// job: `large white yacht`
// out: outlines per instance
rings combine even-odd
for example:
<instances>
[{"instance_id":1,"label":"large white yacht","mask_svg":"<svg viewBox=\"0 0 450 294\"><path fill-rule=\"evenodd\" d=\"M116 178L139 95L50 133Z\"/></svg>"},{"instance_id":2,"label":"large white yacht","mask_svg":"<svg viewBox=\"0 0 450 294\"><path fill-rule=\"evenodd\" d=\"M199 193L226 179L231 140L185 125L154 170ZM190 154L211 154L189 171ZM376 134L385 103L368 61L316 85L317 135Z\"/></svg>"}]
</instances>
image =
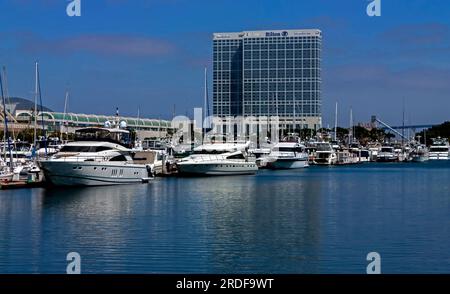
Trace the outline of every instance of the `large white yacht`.
<instances>
[{"instance_id":1,"label":"large white yacht","mask_svg":"<svg viewBox=\"0 0 450 294\"><path fill-rule=\"evenodd\" d=\"M424 162L429 160L429 152L426 146L421 144L416 145L418 146L414 146L414 148L412 152L410 153L410 157L411 161L416 162Z\"/></svg>"},{"instance_id":2,"label":"large white yacht","mask_svg":"<svg viewBox=\"0 0 450 294\"><path fill-rule=\"evenodd\" d=\"M210 176L217 175L232 175L255 174L258 168L254 161L249 160L249 157L247 151L250 144L249 142L246 143L212 143L204 144L194 148L193 154L185 158L179 160L176 164L178 171L181 175L206 175Z\"/></svg>"},{"instance_id":3,"label":"large white yacht","mask_svg":"<svg viewBox=\"0 0 450 294\"><path fill-rule=\"evenodd\" d=\"M449 158L450 149L449 146L448 141L439 137L434 139L433 138L433 143L430 147L429 154L429 160L448 160Z\"/></svg>"},{"instance_id":4,"label":"large white yacht","mask_svg":"<svg viewBox=\"0 0 450 294\"><path fill-rule=\"evenodd\" d=\"M399 161L398 153L397 155L394 148L395 147L388 145L384 145L384 147L383 145L378 153L377 158L378 163L379 162L395 162Z\"/></svg>"},{"instance_id":5,"label":"large white yacht","mask_svg":"<svg viewBox=\"0 0 450 294\"><path fill-rule=\"evenodd\" d=\"M274 145L269 155L260 159L260 165L272 169L291 169L304 168L309 166L308 161L308 154L304 145L300 143L298 138L294 137L289 137L278 143Z\"/></svg>"},{"instance_id":6,"label":"large white yacht","mask_svg":"<svg viewBox=\"0 0 450 294\"><path fill-rule=\"evenodd\" d=\"M129 131L118 128L86 128L75 131L75 141L68 143L62 147L60 151L47 159L40 160L39 164L44 173L45 179L55 185L80 185L89 186L122 184L146 182L153 177L152 165L146 164L135 164L132 158L132 153L129 135Z\"/></svg>"},{"instance_id":7,"label":"large white yacht","mask_svg":"<svg viewBox=\"0 0 450 294\"><path fill-rule=\"evenodd\" d=\"M316 144L316 151L315 153L314 164L321 165L333 165L337 163L337 154L335 148L334 150L332 146L330 143L324 142L320 142Z\"/></svg>"}]
</instances>

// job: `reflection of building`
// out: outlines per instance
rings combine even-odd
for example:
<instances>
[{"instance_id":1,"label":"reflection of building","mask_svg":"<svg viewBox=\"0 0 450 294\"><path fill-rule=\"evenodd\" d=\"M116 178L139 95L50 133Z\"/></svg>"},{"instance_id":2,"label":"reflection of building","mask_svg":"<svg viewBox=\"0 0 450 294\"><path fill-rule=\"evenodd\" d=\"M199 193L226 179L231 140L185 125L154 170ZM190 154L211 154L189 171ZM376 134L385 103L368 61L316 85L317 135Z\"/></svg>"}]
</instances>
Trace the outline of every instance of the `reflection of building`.
<instances>
[{"instance_id":1,"label":"reflection of building","mask_svg":"<svg viewBox=\"0 0 450 294\"><path fill-rule=\"evenodd\" d=\"M284 31L250 31L238 33L215 33L213 43L214 60L213 93L213 114L218 117L237 116L279 116L282 127L288 129L305 127L316 129L321 128L321 58L322 36L320 30L288 30Z\"/></svg>"}]
</instances>

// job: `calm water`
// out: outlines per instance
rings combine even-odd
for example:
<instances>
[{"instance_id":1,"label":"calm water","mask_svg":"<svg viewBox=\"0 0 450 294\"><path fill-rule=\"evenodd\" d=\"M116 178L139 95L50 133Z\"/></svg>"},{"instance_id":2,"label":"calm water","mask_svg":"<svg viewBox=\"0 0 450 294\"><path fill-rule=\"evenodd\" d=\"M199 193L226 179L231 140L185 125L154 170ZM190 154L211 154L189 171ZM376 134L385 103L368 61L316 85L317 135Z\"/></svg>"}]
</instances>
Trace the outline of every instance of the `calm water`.
<instances>
[{"instance_id":1,"label":"calm water","mask_svg":"<svg viewBox=\"0 0 450 294\"><path fill-rule=\"evenodd\" d=\"M372 164L348 167L313 167L308 169L291 171L263 171L254 176L203 178L161 178L148 185L88 188L0 191L0 273L65 273L67 252L78 251L82 259L82 272L87 273L365 273L367 253L373 251L381 253L382 271L386 273L450 273L450 161L422 164Z\"/></svg>"}]
</instances>

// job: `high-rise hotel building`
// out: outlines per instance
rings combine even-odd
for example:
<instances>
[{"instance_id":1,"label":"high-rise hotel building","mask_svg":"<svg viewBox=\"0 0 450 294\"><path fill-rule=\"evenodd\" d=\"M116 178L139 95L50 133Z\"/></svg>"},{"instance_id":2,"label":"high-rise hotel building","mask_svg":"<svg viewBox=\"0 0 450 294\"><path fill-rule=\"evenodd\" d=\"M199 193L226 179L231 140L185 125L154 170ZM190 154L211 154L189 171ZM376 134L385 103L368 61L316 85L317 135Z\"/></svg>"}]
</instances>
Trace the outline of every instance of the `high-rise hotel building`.
<instances>
[{"instance_id":1,"label":"high-rise hotel building","mask_svg":"<svg viewBox=\"0 0 450 294\"><path fill-rule=\"evenodd\" d=\"M306 30L245 31L238 33L214 33L213 38L213 114L217 117L229 117L242 116L247 117L278 116L282 127L288 129L308 128L317 129L321 127L321 57L322 35L320 30L311 29Z\"/></svg>"}]
</instances>

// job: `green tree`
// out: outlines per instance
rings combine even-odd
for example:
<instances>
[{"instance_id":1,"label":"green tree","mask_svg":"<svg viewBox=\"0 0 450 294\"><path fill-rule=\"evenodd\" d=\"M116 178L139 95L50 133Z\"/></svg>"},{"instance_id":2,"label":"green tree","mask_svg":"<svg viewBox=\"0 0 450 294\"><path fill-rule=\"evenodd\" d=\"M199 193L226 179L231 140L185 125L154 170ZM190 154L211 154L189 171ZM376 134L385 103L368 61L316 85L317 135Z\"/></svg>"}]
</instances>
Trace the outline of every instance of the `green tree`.
<instances>
[{"instance_id":1,"label":"green tree","mask_svg":"<svg viewBox=\"0 0 450 294\"><path fill-rule=\"evenodd\" d=\"M427 145L431 145L433 143L431 139L439 137L443 138L447 138L447 140L450 140L450 121L446 121L446 122L428 129L422 131L416 134L416 140L420 136L422 143L426 135L426 143Z\"/></svg>"}]
</instances>

